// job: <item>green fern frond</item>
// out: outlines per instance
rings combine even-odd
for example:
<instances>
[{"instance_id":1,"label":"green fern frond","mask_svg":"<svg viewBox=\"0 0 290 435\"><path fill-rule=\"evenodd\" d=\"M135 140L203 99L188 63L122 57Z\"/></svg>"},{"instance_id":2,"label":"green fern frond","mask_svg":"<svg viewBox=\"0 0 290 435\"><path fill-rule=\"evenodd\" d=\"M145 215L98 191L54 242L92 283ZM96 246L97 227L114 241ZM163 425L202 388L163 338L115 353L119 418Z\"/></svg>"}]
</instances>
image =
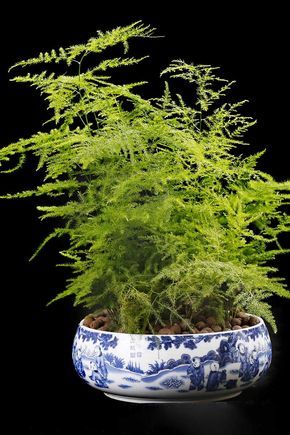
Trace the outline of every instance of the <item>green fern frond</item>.
<instances>
[{"instance_id":1,"label":"green fern frond","mask_svg":"<svg viewBox=\"0 0 290 435\"><path fill-rule=\"evenodd\" d=\"M38 247L33 254L29 259L29 261L32 261L40 252L46 245L49 241L57 237L61 237L65 235L69 235L70 234L70 230L65 228L57 228L47 236Z\"/></svg>"},{"instance_id":2,"label":"green fern frond","mask_svg":"<svg viewBox=\"0 0 290 435\"><path fill-rule=\"evenodd\" d=\"M24 191L12 194L7 194L3 196L0 196L1 199L8 199L25 198L33 196L38 196L45 195L54 197L66 194L70 191L74 191L76 189L81 188L81 186L86 186L86 183L73 180L67 180L63 181L57 180L53 183L46 183L38 187L34 190Z\"/></svg>"},{"instance_id":3,"label":"green fern frond","mask_svg":"<svg viewBox=\"0 0 290 435\"><path fill-rule=\"evenodd\" d=\"M235 82L234 81L230 82L228 80L218 77L213 73L220 68L216 67L213 67L209 65L199 65L189 64L181 60L174 60L167 68L162 71L161 76L165 74L169 74L171 78L180 78L187 81L192 84L196 84L197 88L198 104L201 110L208 111L209 107L217 100L219 100L222 96L226 95L226 93L232 86ZM215 88L215 85L221 83L226 83L222 86Z\"/></svg>"},{"instance_id":4,"label":"green fern frond","mask_svg":"<svg viewBox=\"0 0 290 435\"><path fill-rule=\"evenodd\" d=\"M92 70L92 72L99 71L106 71L109 69L118 68L124 66L129 66L137 64L148 58L150 56L144 56L140 58L119 58L107 59L99 63L99 65Z\"/></svg>"},{"instance_id":5,"label":"green fern frond","mask_svg":"<svg viewBox=\"0 0 290 435\"><path fill-rule=\"evenodd\" d=\"M135 37L140 37L144 38L152 36L156 29L143 25L141 21L138 21L130 25L123 27L118 27L110 31L105 32L97 31L97 38L91 38L87 44L78 44L65 49L61 47L57 50L51 50L51 52L40 53L37 57L18 62L12 66L9 70L10 71L15 68L20 67L27 67L39 64L58 63L64 61L69 65L82 55L85 55L89 53L100 53L109 47L119 44L123 44L126 52L128 51L128 40Z\"/></svg>"},{"instance_id":6,"label":"green fern frond","mask_svg":"<svg viewBox=\"0 0 290 435\"><path fill-rule=\"evenodd\" d=\"M66 50L61 47L58 49L58 53L55 49L52 49L50 53L47 52L43 53L41 52L37 57L26 60L23 60L17 63L10 67L9 72L13 69L19 67L24 67L34 65L41 63L49 63L53 62L58 63L61 61L65 61L67 59L67 55Z\"/></svg>"}]
</instances>

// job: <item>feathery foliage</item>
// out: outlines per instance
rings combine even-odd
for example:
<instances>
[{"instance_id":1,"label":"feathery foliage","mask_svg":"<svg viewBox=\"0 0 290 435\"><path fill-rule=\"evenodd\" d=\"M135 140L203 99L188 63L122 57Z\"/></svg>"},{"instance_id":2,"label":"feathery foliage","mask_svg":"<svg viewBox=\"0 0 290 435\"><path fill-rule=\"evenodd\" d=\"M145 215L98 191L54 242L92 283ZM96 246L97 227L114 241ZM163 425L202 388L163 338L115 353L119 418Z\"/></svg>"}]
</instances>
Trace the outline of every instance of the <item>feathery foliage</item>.
<instances>
[{"instance_id":1,"label":"feathery foliage","mask_svg":"<svg viewBox=\"0 0 290 435\"><path fill-rule=\"evenodd\" d=\"M36 69L43 64L65 64L66 73L41 71L16 76L11 80L31 85L40 90L52 112L49 122L53 127L0 149L0 162L5 173L17 170L25 163L26 156L33 155L39 160L37 168L45 171L44 183L32 190L8 195L4 198L23 198L35 195L48 197L48 204L37 207L42 219L55 218L61 223L43 242L40 249L52 238L66 235L69 239L68 248L60 253L72 271L65 290L59 293L54 300L73 295L75 302L91 309L105 306L115 310L120 328L132 333L143 332L157 322L186 318L197 312L213 313L224 322L234 310L242 308L265 318L276 329L268 299L273 294L289 298L289 293L282 278L277 277L273 261L277 255L288 251L280 246L279 235L290 230L289 204L290 200L290 181L278 182L256 167L261 153L246 158L233 152L244 143L244 135L255 121L239 112L244 102L231 103L224 99L233 83L217 76L217 67L188 64L180 60L173 61L162 73L170 82L164 82L164 93L160 98L147 99L134 89L144 83L115 84L107 72L115 68L136 65L145 58L123 57L99 60L99 55L109 47L122 44L127 53L130 38L152 36L155 30L138 22L131 25L103 33L83 44L51 51L12 66ZM192 86L192 93L183 97L172 90L178 78ZM84 58L91 56L95 66L84 68ZM19 161L12 169L8 163L17 157Z\"/></svg>"}]
</instances>

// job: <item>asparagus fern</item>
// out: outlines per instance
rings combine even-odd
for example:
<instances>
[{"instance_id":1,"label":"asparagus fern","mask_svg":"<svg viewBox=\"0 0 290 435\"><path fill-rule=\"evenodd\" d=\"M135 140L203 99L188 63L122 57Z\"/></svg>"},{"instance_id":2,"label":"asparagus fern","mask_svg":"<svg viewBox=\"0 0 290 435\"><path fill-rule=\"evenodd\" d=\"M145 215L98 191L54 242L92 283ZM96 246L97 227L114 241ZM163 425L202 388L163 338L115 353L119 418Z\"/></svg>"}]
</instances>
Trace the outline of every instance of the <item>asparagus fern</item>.
<instances>
[{"instance_id":1,"label":"asparagus fern","mask_svg":"<svg viewBox=\"0 0 290 435\"><path fill-rule=\"evenodd\" d=\"M0 149L1 172L12 172L25 164L26 156L35 155L38 160L37 170L43 169L45 176L43 182L33 190L5 195L5 199L41 196L47 197L47 205L37 206L41 219L56 218L59 224L46 238L35 254L52 238L66 235L69 240L67 248L59 253L64 259L63 265L72 269L66 289L58 294L53 301L73 294L75 305L83 305L91 309L103 306L113 309L117 314L119 326L128 332L137 333L153 328L154 323L189 317L196 312L212 312L224 322L234 309L243 308L254 314L261 315L277 330L268 299L273 294L290 298L284 280L278 276L272 260L289 251L281 246L279 236L290 229L289 203L290 199L290 181L278 182L256 167L261 153L245 157L235 151L244 144L245 133L256 122L239 112L245 102L230 103L226 98L233 84L217 75L218 69L207 65L192 65L176 59L160 75L166 78L163 95L157 98L144 98L138 89L144 82L118 84L109 76L114 68L134 66L146 58L127 57L128 43L134 37L148 38L155 30L138 22L105 33L101 32L86 43L45 53L31 59L19 62L11 68L32 68L32 72L18 75L11 80L20 83L27 83L37 88L45 99L52 114L42 131ZM125 53L116 58L97 59L107 48L123 44ZM175 90L181 80L192 86L192 92L183 96ZM46 72L46 63L52 68L58 63L66 69L62 74L58 65L54 72ZM84 61L89 57L94 66L84 67Z\"/></svg>"}]
</instances>

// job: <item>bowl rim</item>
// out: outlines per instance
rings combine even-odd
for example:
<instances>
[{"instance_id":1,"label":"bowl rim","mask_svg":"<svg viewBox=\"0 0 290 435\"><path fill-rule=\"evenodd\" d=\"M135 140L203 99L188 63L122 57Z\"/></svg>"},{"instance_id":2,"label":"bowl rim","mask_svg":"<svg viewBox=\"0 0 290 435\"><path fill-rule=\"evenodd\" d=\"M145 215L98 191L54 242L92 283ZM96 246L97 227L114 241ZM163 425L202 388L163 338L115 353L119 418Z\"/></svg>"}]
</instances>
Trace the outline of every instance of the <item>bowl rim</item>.
<instances>
[{"instance_id":1,"label":"bowl rim","mask_svg":"<svg viewBox=\"0 0 290 435\"><path fill-rule=\"evenodd\" d=\"M109 331L105 331L96 329L93 329L83 325L84 318L79 322L78 326L92 333L103 334L108 334L120 336L127 336L150 337L166 337L185 336L183 337L190 336L196 336L201 337L199 336L216 335L220 335L232 333L238 333L242 331L248 331L260 326L265 325L264 321L261 317L248 313L244 314L249 315L255 317L259 319L259 323L255 325L249 327L236 330L231 330L216 332L199 333L177 334L147 334L129 333Z\"/></svg>"}]
</instances>

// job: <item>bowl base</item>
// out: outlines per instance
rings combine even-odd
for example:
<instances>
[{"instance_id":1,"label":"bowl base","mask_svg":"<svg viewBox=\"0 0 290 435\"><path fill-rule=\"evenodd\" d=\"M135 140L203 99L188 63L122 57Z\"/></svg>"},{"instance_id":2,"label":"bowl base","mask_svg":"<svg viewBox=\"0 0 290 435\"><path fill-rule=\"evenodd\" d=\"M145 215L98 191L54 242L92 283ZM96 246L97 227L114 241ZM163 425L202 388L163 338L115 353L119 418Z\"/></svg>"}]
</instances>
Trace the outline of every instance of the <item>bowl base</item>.
<instances>
[{"instance_id":1,"label":"bowl base","mask_svg":"<svg viewBox=\"0 0 290 435\"><path fill-rule=\"evenodd\" d=\"M149 404L153 403L160 404L167 404L171 403L180 404L186 404L192 403L190 404L204 403L227 400L239 396L241 393L241 391L237 391L239 392L222 394L221 393L208 397L202 398L197 400L191 399L163 399L144 397L139 397L119 395L110 393L103 393L108 397L115 400L126 402L142 404Z\"/></svg>"}]
</instances>

